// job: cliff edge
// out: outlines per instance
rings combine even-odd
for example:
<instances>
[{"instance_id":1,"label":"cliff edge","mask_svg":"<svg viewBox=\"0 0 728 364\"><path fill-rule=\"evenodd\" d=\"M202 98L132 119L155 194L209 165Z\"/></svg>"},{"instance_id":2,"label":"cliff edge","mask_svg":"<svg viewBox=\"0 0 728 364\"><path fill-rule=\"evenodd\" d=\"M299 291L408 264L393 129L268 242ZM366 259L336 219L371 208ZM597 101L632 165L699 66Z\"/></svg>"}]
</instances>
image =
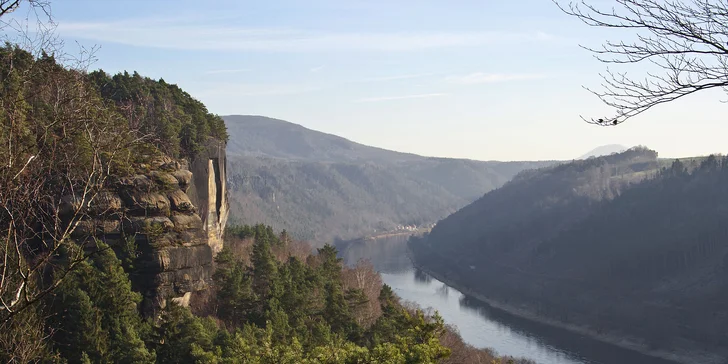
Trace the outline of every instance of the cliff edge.
<instances>
[{"instance_id":1,"label":"cliff edge","mask_svg":"<svg viewBox=\"0 0 728 364\"><path fill-rule=\"evenodd\" d=\"M109 188L97 196L88 206L91 218L81 221L74 233L74 238L90 243L98 239L107 243L125 257L131 266L129 272L134 290L143 293L142 311L147 315L152 314L165 306L167 299L173 299L184 306L188 304L192 293L208 289L211 280L214 256L222 249L224 232L229 210L227 196L225 172L226 155L224 142L211 138L202 150L189 159L176 160L166 156L155 157L149 165L142 165L143 173L120 178ZM66 204L78 203L78 198L65 197Z\"/></svg>"}]
</instances>

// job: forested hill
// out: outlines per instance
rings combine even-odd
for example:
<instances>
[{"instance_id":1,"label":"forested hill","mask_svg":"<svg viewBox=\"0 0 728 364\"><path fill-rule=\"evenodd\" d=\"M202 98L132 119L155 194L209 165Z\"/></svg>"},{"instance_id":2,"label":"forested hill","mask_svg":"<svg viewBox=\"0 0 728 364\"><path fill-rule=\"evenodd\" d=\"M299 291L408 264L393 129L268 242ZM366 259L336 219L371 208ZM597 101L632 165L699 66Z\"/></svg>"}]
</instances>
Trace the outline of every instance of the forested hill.
<instances>
[{"instance_id":1,"label":"forested hill","mask_svg":"<svg viewBox=\"0 0 728 364\"><path fill-rule=\"evenodd\" d=\"M411 161L423 158L418 155L396 152L359 144L338 136L308 129L300 125L277 119L262 116L244 115L223 116L230 133L233 137L228 144L227 151L229 155L266 156L287 159L323 162L346 162L365 161L369 162L394 161Z\"/></svg>"},{"instance_id":2,"label":"forested hill","mask_svg":"<svg viewBox=\"0 0 728 364\"><path fill-rule=\"evenodd\" d=\"M485 193L502 185L523 169L543 167L554 162L486 162L460 159L432 158L380 149L355 143L343 138L311 130L285 121L257 116L237 116L224 116L230 136L228 147L228 175L231 210L230 220L234 222L256 221L272 225L277 229L285 229L297 237L319 243L331 242L335 238L349 239L396 229L398 225L420 225L433 223L480 197Z\"/></svg>"},{"instance_id":3,"label":"forested hill","mask_svg":"<svg viewBox=\"0 0 728 364\"><path fill-rule=\"evenodd\" d=\"M727 356L728 339L723 329L728 323L728 311L724 304L728 298L728 230L723 222L728 218L728 159L712 157L668 163L655 160L655 154L648 150L633 149L623 153L523 173L507 184L440 222L427 237L409 242L419 264L493 300L526 309L540 316L619 337L637 337L646 348L697 357L704 353Z\"/></svg>"}]
</instances>

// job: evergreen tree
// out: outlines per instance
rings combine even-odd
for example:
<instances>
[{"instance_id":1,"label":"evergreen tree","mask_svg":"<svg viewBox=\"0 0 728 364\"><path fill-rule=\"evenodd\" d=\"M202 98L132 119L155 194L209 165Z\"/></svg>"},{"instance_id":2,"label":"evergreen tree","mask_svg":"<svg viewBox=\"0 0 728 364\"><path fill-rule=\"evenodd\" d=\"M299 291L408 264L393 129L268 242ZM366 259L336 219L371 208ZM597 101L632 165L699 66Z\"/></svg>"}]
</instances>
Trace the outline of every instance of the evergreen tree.
<instances>
[{"instance_id":1,"label":"evergreen tree","mask_svg":"<svg viewBox=\"0 0 728 364\"><path fill-rule=\"evenodd\" d=\"M154 354L148 351L140 334L145 331L144 324L138 313L137 306L142 297L131 289L131 284L113 250L102 242L98 242L96 252L69 275L57 292L56 297L52 302L55 314L52 318L52 326L59 328L53 338L56 349L72 363L83 361L84 356L96 363L142 363L154 361Z\"/></svg>"},{"instance_id":2,"label":"evergreen tree","mask_svg":"<svg viewBox=\"0 0 728 364\"><path fill-rule=\"evenodd\" d=\"M157 343L156 347L157 363L192 363L199 359L199 353L203 351L210 352L214 350L213 342L218 334L218 329L214 321L196 317L188 310L170 301L160 317L161 322L155 330Z\"/></svg>"}]
</instances>

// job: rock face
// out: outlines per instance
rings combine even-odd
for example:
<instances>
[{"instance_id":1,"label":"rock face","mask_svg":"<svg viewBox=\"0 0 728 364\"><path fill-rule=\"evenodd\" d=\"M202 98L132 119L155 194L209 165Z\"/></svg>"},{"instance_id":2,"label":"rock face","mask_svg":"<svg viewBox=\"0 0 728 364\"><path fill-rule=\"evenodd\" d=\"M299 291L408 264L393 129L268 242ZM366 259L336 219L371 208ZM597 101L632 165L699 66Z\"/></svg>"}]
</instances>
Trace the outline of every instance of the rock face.
<instances>
[{"instance_id":1,"label":"rock face","mask_svg":"<svg viewBox=\"0 0 728 364\"><path fill-rule=\"evenodd\" d=\"M190 293L207 289L211 280L213 257L222 249L223 235L228 214L228 205L225 181L225 144L212 139L203 151L190 161L175 161L170 158L159 158L147 166L148 172L133 176L120 178L110 189L95 197L88 205L89 214L93 219L80 221L74 233L75 238L81 240L96 238L104 241L133 262L130 276L134 289L143 293L142 311L149 316L165 306L167 298L182 304L189 302ZM68 196L63 200L69 210L83 202L78 197Z\"/></svg>"},{"instance_id":2,"label":"rock face","mask_svg":"<svg viewBox=\"0 0 728 364\"><path fill-rule=\"evenodd\" d=\"M229 211L226 183L226 164L225 143L215 140L210 140L203 152L198 154L196 158L190 163L189 170L193 175L187 177L189 189L187 194L192 204L197 207L199 215L202 221L207 238L208 245L212 248L214 254L220 251L223 245L222 239ZM182 181L179 172L177 178Z\"/></svg>"}]
</instances>

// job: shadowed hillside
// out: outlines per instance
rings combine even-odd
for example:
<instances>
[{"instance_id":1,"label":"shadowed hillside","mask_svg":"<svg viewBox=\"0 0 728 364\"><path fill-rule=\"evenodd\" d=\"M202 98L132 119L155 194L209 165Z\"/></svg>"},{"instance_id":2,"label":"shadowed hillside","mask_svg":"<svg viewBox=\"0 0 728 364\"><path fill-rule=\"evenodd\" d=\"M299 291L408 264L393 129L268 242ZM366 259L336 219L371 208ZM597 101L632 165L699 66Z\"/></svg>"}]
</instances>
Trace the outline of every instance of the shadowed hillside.
<instances>
[{"instance_id":1,"label":"shadowed hillside","mask_svg":"<svg viewBox=\"0 0 728 364\"><path fill-rule=\"evenodd\" d=\"M336 238L348 239L396 229L398 225L424 225L433 223L471 202L489 191L502 185L521 170L549 165L554 162L486 162L460 159L432 158L380 149L355 143L343 138L311 130L285 121L257 116L224 116L230 136L228 147L228 173L232 222L263 222L279 229L286 229L299 238L312 240L316 243L329 242Z\"/></svg>"},{"instance_id":2,"label":"shadowed hillside","mask_svg":"<svg viewBox=\"0 0 728 364\"><path fill-rule=\"evenodd\" d=\"M624 338L632 337L642 348L691 357L710 352L706 357L725 355L728 342L723 329L728 322L725 306L728 283L725 273L728 260L728 231L722 223L728 216L725 205L728 200L728 160L714 157L675 161L671 164L656 159L656 153L638 147L622 153L521 173L512 181L438 223L428 236L409 242L415 258L420 265L492 300L527 311L537 316L588 329L594 333Z\"/></svg>"}]
</instances>

